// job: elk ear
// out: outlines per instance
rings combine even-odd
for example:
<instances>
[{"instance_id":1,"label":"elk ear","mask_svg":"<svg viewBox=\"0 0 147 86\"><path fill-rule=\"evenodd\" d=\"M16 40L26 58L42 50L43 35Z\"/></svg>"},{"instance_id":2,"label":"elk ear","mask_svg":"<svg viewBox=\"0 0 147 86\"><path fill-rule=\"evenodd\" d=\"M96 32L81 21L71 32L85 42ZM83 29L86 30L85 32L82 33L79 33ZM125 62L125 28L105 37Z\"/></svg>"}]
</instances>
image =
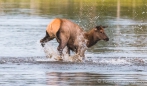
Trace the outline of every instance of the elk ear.
<instances>
[{"instance_id":1,"label":"elk ear","mask_svg":"<svg viewBox=\"0 0 147 86\"><path fill-rule=\"evenodd\" d=\"M99 30L101 29L101 26L96 26L96 29Z\"/></svg>"},{"instance_id":2,"label":"elk ear","mask_svg":"<svg viewBox=\"0 0 147 86\"><path fill-rule=\"evenodd\" d=\"M103 28L107 28L109 26L102 26Z\"/></svg>"}]
</instances>

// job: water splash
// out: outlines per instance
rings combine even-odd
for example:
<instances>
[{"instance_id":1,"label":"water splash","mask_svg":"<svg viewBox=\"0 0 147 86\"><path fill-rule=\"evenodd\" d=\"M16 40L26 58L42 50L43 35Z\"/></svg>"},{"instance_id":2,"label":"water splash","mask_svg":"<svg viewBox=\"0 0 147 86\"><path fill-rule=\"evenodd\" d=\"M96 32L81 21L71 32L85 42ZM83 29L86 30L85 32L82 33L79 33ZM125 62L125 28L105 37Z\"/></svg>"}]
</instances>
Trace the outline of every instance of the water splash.
<instances>
[{"instance_id":1,"label":"water splash","mask_svg":"<svg viewBox=\"0 0 147 86\"><path fill-rule=\"evenodd\" d=\"M54 46L52 42L47 42L45 45L45 47L43 49L45 53L46 57L50 59L50 61L60 61L61 59L61 58L57 49L57 45L54 44ZM67 48L66 46L63 50L63 54L62 59L64 62L73 62L78 61L79 57L78 55L77 55L73 52L72 52L70 57L67 53Z\"/></svg>"},{"instance_id":2,"label":"water splash","mask_svg":"<svg viewBox=\"0 0 147 86\"><path fill-rule=\"evenodd\" d=\"M57 45L55 45L55 42L53 46L53 42L50 41L46 43L44 48L43 49L46 55L46 57L52 59L54 61L58 61L62 59L64 61L69 61L74 62L81 61L79 62L83 61L84 58L79 56L81 55L81 53L85 52L87 48L86 44L87 42L86 38L85 40L83 40L84 38L83 34L85 34L83 33L85 32L81 33L77 36L77 40L76 41L75 39L76 43L80 43L77 45L81 45L79 46L80 50L81 51L76 54L74 52L69 56L67 52L68 52L67 46L64 48L62 54L63 52L63 54L62 58L59 54L58 50L57 49Z\"/></svg>"}]
</instances>

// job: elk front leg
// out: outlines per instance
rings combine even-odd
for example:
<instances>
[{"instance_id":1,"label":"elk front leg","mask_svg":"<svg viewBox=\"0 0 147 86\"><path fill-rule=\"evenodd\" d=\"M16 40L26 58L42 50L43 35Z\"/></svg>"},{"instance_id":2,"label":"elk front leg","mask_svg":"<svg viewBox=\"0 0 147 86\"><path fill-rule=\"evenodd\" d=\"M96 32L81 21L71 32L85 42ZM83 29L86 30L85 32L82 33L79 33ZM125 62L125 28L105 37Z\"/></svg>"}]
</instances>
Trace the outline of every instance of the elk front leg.
<instances>
[{"instance_id":1,"label":"elk front leg","mask_svg":"<svg viewBox=\"0 0 147 86\"><path fill-rule=\"evenodd\" d=\"M86 48L82 47L78 47L77 51L77 55L81 56L80 57L79 61L80 60L81 61L85 59L85 54Z\"/></svg>"}]
</instances>

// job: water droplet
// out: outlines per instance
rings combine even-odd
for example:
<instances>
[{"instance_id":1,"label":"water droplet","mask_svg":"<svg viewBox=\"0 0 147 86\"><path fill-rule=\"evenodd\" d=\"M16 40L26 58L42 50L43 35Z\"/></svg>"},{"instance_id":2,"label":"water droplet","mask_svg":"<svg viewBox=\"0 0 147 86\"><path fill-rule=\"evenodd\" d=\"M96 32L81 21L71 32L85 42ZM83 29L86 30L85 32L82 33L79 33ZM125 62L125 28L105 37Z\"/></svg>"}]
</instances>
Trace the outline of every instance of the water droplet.
<instances>
[{"instance_id":1,"label":"water droplet","mask_svg":"<svg viewBox=\"0 0 147 86\"><path fill-rule=\"evenodd\" d=\"M142 12L143 15L145 12Z\"/></svg>"}]
</instances>

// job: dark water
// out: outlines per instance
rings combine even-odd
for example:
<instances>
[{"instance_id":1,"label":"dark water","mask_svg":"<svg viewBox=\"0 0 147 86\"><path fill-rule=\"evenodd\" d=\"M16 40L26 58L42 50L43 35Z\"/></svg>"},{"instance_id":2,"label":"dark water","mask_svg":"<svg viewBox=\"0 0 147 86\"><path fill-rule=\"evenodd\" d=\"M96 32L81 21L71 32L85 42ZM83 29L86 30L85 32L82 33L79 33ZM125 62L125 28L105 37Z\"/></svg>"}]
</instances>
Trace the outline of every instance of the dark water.
<instances>
[{"instance_id":1,"label":"dark water","mask_svg":"<svg viewBox=\"0 0 147 86\"><path fill-rule=\"evenodd\" d=\"M147 1L145 0L61 0L63 1L55 0L0 0L0 86L90 86L94 85L105 86L147 86L147 42L147 22ZM69 19L78 24L86 31L93 27L97 25L106 25L109 27L105 31L111 40L108 42L101 41L94 46L88 49L86 53L86 61L81 63L73 62L59 62L46 58L46 55L40 45L39 40L44 37L47 24L57 17L60 18L65 18ZM53 47L48 50L55 51L58 44L55 39L49 43Z\"/></svg>"}]
</instances>

